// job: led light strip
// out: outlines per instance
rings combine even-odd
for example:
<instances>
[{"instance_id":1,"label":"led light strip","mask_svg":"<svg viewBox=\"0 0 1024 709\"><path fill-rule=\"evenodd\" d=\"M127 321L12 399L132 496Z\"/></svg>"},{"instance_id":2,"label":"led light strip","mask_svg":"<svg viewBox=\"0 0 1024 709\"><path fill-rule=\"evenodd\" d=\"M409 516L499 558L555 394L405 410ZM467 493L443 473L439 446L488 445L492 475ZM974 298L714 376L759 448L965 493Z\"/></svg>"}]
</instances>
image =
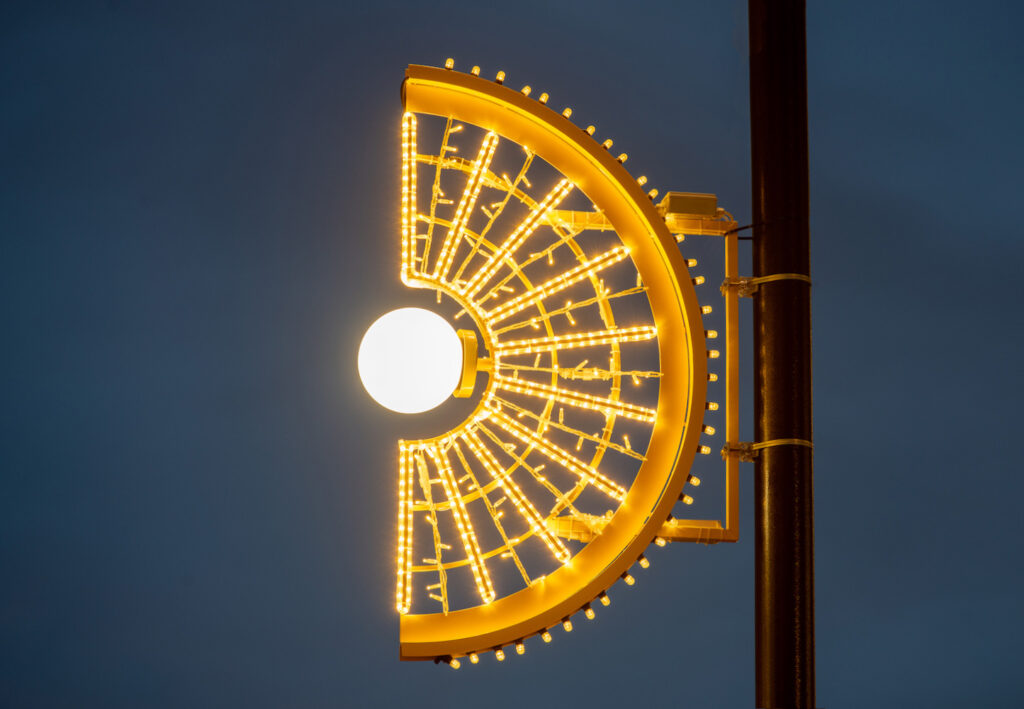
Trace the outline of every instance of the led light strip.
<instances>
[{"instance_id":1,"label":"led light strip","mask_svg":"<svg viewBox=\"0 0 1024 709\"><path fill-rule=\"evenodd\" d=\"M454 518L475 579L482 602L486 604L494 600L496 595L481 552L480 547L448 459L446 454L438 448L428 446L426 450L438 468L446 496L450 503Z\"/></svg>"},{"instance_id":2,"label":"led light strip","mask_svg":"<svg viewBox=\"0 0 1024 709\"><path fill-rule=\"evenodd\" d=\"M497 481L519 512L527 521L532 529L544 542L555 557L564 564L572 555L558 537L549 531L543 518L512 478L508 471L502 468L492 454L483 444L474 431L468 431L462 437L477 458L481 461L491 478Z\"/></svg>"},{"instance_id":3,"label":"led light strip","mask_svg":"<svg viewBox=\"0 0 1024 709\"><path fill-rule=\"evenodd\" d=\"M398 542L397 559L398 568L396 596L396 607L400 614L407 614L411 607L412 547L412 527L413 523L412 496L413 476L410 452L404 441L400 441L399 474Z\"/></svg>"},{"instance_id":4,"label":"led light strip","mask_svg":"<svg viewBox=\"0 0 1024 709\"><path fill-rule=\"evenodd\" d=\"M500 268L505 259L511 257L522 244L535 230L551 209L558 205L574 187L568 179L563 178L547 196L539 203L532 210L500 247L475 274L463 290L463 294L474 298Z\"/></svg>"},{"instance_id":5,"label":"led light strip","mask_svg":"<svg viewBox=\"0 0 1024 709\"><path fill-rule=\"evenodd\" d=\"M452 225L444 240L438 262L435 266L434 277L444 279L452 264L464 228L467 224L472 213L482 186L484 176L492 159L499 139L497 134L491 131L485 137L452 222Z\"/></svg>"},{"instance_id":6,"label":"led light strip","mask_svg":"<svg viewBox=\"0 0 1024 709\"><path fill-rule=\"evenodd\" d=\"M488 402L487 407L490 414L490 419L508 433L522 442L531 446L553 461L563 466L568 470L614 499L621 501L627 496L625 489L592 467L580 461L556 445L551 443L525 427L498 409L494 403Z\"/></svg>"},{"instance_id":7,"label":"led light strip","mask_svg":"<svg viewBox=\"0 0 1024 709\"><path fill-rule=\"evenodd\" d=\"M520 340L498 343L495 347L497 354L504 356L535 353L608 344L615 342L620 343L653 339L658 335L655 326L636 326L638 327L620 328Z\"/></svg>"},{"instance_id":8,"label":"led light strip","mask_svg":"<svg viewBox=\"0 0 1024 709\"><path fill-rule=\"evenodd\" d=\"M648 408L608 398L598 397L583 393L521 379L514 379L495 373L494 377L496 385L504 390L541 398L553 398L566 405L596 411L606 415L613 414L644 422L653 423L656 416L656 411Z\"/></svg>"},{"instance_id":9,"label":"led light strip","mask_svg":"<svg viewBox=\"0 0 1024 709\"><path fill-rule=\"evenodd\" d=\"M497 307L486 314L485 318L489 325L493 325L524 309L534 302L541 300L561 291L607 267L625 258L628 254L628 250L623 245L609 250L542 284Z\"/></svg>"},{"instance_id":10,"label":"led light strip","mask_svg":"<svg viewBox=\"0 0 1024 709\"><path fill-rule=\"evenodd\" d=\"M415 233L417 220L416 209L416 119L413 113L404 113L402 121L402 198L401 202L402 216L402 251L401 276L404 282L411 280L413 262L415 255Z\"/></svg>"}]
</instances>

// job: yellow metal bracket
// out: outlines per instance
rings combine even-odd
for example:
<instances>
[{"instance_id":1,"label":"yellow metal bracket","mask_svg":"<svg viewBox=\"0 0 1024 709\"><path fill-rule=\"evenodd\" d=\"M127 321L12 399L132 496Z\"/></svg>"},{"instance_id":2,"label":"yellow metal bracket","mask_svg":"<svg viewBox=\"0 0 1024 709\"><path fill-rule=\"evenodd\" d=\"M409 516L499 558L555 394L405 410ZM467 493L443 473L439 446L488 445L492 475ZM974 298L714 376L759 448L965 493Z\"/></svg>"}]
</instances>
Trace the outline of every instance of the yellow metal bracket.
<instances>
[{"instance_id":1,"label":"yellow metal bracket","mask_svg":"<svg viewBox=\"0 0 1024 709\"><path fill-rule=\"evenodd\" d=\"M670 233L680 242L684 239L685 235L702 235L725 236L736 229L737 224L724 209L717 207L717 198L714 194L669 192L655 208L662 217ZM610 230L614 227L602 211L551 210L547 217L548 224L573 231L590 230Z\"/></svg>"},{"instance_id":2,"label":"yellow metal bracket","mask_svg":"<svg viewBox=\"0 0 1024 709\"><path fill-rule=\"evenodd\" d=\"M738 249L737 223L728 212L717 206L717 197L712 194L668 192L656 208L678 243L688 236L722 236L725 242L725 281L721 289L725 302L726 336L726 399L726 439L735 442L739 436L738 297L752 295L758 283L777 279L742 279L738 277L737 253ZM656 538L656 543L689 542L709 544L738 541L739 493L739 462L745 459L723 455L725 462L725 521L672 518L663 523ZM604 517L582 515L549 520L553 532L566 538L589 541L600 533L607 521ZM548 216L549 224L572 230L591 229L600 230L613 229L611 224L601 211L586 212L566 210L552 210ZM724 450L742 444L727 443Z\"/></svg>"},{"instance_id":3,"label":"yellow metal bracket","mask_svg":"<svg viewBox=\"0 0 1024 709\"><path fill-rule=\"evenodd\" d=\"M478 369L478 339L474 331L461 329L456 332L462 344L462 370L459 384L452 396L458 398L467 398L471 396L475 387L476 376Z\"/></svg>"}]
</instances>

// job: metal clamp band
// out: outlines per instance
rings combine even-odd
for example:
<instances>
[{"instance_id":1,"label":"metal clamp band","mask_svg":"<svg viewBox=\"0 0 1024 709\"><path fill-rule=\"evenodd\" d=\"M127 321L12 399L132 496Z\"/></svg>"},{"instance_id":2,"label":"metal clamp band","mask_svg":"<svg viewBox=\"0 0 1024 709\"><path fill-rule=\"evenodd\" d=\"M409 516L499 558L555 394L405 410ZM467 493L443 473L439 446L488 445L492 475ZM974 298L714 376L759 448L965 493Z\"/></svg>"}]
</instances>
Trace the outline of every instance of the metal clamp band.
<instances>
[{"instance_id":1,"label":"metal clamp band","mask_svg":"<svg viewBox=\"0 0 1024 709\"><path fill-rule=\"evenodd\" d=\"M760 284L777 281L786 280L795 280L804 282L810 285L812 282L810 277L806 274L794 273L781 273L758 277L750 277L726 278L720 287L721 294L726 295L729 290L737 289L739 297L750 297L757 291Z\"/></svg>"},{"instance_id":2,"label":"metal clamp band","mask_svg":"<svg viewBox=\"0 0 1024 709\"><path fill-rule=\"evenodd\" d=\"M723 459L736 455L742 462L754 462L762 449L773 447L790 445L806 447L813 450L813 442L803 439L790 438L786 439L777 439L761 442L741 442L737 444L726 444L720 452Z\"/></svg>"}]
</instances>

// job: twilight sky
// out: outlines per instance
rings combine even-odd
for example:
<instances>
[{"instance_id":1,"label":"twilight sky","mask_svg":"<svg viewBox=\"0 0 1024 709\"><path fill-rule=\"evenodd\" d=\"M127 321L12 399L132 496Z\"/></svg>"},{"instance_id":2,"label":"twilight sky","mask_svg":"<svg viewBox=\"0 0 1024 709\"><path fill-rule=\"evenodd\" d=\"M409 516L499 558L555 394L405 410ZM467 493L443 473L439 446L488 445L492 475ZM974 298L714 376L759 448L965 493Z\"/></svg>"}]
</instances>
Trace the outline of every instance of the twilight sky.
<instances>
[{"instance_id":1,"label":"twilight sky","mask_svg":"<svg viewBox=\"0 0 1024 709\"><path fill-rule=\"evenodd\" d=\"M141 3L9 3L0 12L0 278L3 384L0 411L0 704L15 707L267 707L634 706L737 707L754 705L751 471L744 465L741 540L737 545L675 545L652 555L653 566L597 620L523 656L454 671L428 663L399 663L393 596L395 443L415 425L369 401L358 382L354 358L362 332L382 311L411 303L397 276L399 86L407 63L441 64L446 56L547 92L630 153L629 167L662 190L711 191L745 225L750 214L746 7L744 2ZM1018 432L1022 345L1020 205L1024 58L1018 2L812 2L808 19L814 344L818 705L829 707L1018 707L1023 705L1021 456ZM750 401L748 349L744 401Z\"/></svg>"}]
</instances>

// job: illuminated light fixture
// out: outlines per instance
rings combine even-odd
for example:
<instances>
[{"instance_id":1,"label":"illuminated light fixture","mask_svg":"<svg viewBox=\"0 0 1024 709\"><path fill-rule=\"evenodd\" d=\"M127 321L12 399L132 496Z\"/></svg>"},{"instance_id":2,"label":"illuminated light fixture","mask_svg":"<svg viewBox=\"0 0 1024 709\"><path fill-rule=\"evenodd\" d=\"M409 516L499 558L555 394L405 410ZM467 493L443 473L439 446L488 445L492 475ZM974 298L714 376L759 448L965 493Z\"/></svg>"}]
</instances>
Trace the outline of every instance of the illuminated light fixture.
<instances>
[{"instance_id":1,"label":"illuminated light fixture","mask_svg":"<svg viewBox=\"0 0 1024 709\"><path fill-rule=\"evenodd\" d=\"M471 329L457 332L443 319L444 362L429 373L409 374L407 365L385 367L389 386L402 390L428 384L437 391L416 411L427 411L453 395L473 397L472 413L430 438L398 441L398 499L395 606L400 615L400 657L407 660L465 657L474 665L489 650L502 662L506 645L523 654L523 638L538 635L548 644L554 625L571 632L573 612L594 618L592 602L611 603L605 590L620 578L633 584L628 568L651 543L662 545L676 533L664 526L686 483L703 432L709 374L703 309L666 217L624 167L627 155L609 153L613 141L597 142L593 125L583 130L570 123L571 110L555 111L545 104L548 95L504 86L505 72L484 80L476 66L469 72L410 65L402 90L399 276L406 287L427 289L454 302ZM410 362L427 353L405 327L383 351L397 347ZM633 361L657 362L649 370L634 368ZM585 203L589 212L570 208Z\"/></svg>"},{"instance_id":2,"label":"illuminated light fixture","mask_svg":"<svg viewBox=\"0 0 1024 709\"><path fill-rule=\"evenodd\" d=\"M368 393L381 405L393 411L408 414L425 412L438 406L451 396L460 383L463 371L463 344L455 329L441 316L421 308L401 308L387 313L376 320L365 333L359 348L358 369L361 380Z\"/></svg>"}]
</instances>

